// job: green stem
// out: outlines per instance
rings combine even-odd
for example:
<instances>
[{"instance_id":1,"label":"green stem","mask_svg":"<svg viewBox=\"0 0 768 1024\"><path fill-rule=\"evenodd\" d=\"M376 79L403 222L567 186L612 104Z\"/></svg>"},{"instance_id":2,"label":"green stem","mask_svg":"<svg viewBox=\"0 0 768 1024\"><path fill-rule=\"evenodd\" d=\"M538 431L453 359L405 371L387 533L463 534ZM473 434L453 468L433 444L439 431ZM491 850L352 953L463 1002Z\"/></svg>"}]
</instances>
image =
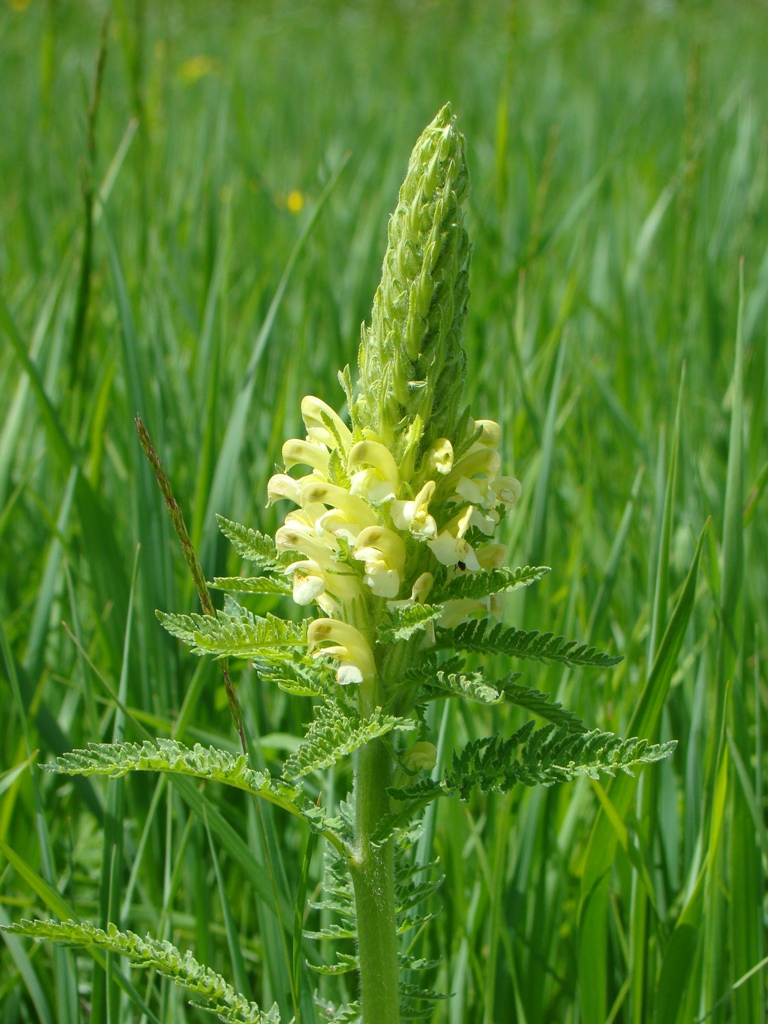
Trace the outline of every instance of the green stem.
<instances>
[{"instance_id":1,"label":"green stem","mask_svg":"<svg viewBox=\"0 0 768 1024\"><path fill-rule=\"evenodd\" d=\"M371 838L382 817L390 811L390 799L386 791L392 780L393 759L385 743L377 738L358 750L355 777L356 836L354 853L349 863L355 892L360 967L362 1024L400 1024L399 978L394 885L394 839L378 847L371 844Z\"/></svg>"}]
</instances>

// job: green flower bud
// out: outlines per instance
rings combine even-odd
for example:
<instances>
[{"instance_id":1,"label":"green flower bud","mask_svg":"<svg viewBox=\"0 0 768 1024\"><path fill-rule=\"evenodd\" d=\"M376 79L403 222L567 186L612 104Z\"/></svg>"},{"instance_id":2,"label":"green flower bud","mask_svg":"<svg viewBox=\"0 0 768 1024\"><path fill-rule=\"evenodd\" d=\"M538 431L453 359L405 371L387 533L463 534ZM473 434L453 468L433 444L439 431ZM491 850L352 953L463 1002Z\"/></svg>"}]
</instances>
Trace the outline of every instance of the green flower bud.
<instances>
[{"instance_id":1,"label":"green flower bud","mask_svg":"<svg viewBox=\"0 0 768 1024\"><path fill-rule=\"evenodd\" d=\"M469 188L464 139L456 128L449 104L445 106L416 143L390 224L381 282L375 296L370 327L363 327L359 356L359 393L351 408L353 424L360 429L372 429L399 462L409 448L406 475L411 476L426 449L438 438L451 438L458 422L465 375L465 357L461 342L469 295L468 278L471 252L461 207ZM414 458L413 427L417 421L422 432Z\"/></svg>"},{"instance_id":2,"label":"green flower bud","mask_svg":"<svg viewBox=\"0 0 768 1024\"><path fill-rule=\"evenodd\" d=\"M433 743L426 741L418 741L405 751L403 758L403 762L408 771L415 772L422 770L431 771L435 766L437 759L437 750Z\"/></svg>"}]
</instances>

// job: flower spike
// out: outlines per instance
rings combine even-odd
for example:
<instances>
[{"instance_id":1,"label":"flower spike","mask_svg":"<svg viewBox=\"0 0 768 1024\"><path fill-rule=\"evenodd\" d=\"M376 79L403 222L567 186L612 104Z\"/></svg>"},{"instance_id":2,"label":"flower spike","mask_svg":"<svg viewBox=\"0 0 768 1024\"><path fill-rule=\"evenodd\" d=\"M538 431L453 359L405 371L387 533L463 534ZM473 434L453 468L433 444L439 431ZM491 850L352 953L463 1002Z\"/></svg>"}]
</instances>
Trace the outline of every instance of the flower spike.
<instances>
[{"instance_id":1,"label":"flower spike","mask_svg":"<svg viewBox=\"0 0 768 1024\"><path fill-rule=\"evenodd\" d=\"M380 284L375 297L370 327L364 329L359 353L360 393L351 411L354 424L372 429L393 452L397 461L403 453L407 428L419 414L425 426L419 446L422 454L437 437L451 436L458 421L465 376L465 356L461 344L469 294L468 279L471 252L461 207L469 191L464 139L457 129L450 105L446 105L423 133L413 151L395 212L390 220L388 245Z\"/></svg>"}]
</instances>

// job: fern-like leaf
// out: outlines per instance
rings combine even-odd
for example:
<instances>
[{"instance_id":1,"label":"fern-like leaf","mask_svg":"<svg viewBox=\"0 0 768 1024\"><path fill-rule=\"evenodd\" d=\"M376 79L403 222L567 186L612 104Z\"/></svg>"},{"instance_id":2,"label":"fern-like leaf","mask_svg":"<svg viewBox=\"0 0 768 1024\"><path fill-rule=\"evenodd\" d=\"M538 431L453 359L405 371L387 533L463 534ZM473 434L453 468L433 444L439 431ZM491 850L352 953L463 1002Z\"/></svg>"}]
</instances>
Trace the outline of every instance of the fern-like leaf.
<instances>
[{"instance_id":1,"label":"fern-like leaf","mask_svg":"<svg viewBox=\"0 0 768 1024\"><path fill-rule=\"evenodd\" d=\"M313 972L323 975L330 976L336 976L359 970L359 958L354 954L348 954L336 951L336 961L329 964L325 964L313 965ZM335 933L331 927L313 935L318 937L336 939L340 937L345 937L342 932Z\"/></svg>"},{"instance_id":2,"label":"fern-like leaf","mask_svg":"<svg viewBox=\"0 0 768 1024\"><path fill-rule=\"evenodd\" d=\"M448 994L439 992L414 984L401 981L399 988L401 997L400 1017L402 1021L417 1020L424 1020L434 1017L435 1011L433 1003L439 1000L449 998ZM421 1005L425 1001L428 1005Z\"/></svg>"},{"instance_id":3,"label":"fern-like leaf","mask_svg":"<svg viewBox=\"0 0 768 1024\"><path fill-rule=\"evenodd\" d=\"M303 936L309 939L316 940L329 940L335 942L341 939L352 939L356 938L357 932L354 926L346 927L333 923L329 923L317 931L304 930ZM318 973L340 973L335 967L330 968L321 966L317 967ZM351 966L345 969L352 970L358 966L356 959L353 963L350 959Z\"/></svg>"},{"instance_id":4,"label":"fern-like leaf","mask_svg":"<svg viewBox=\"0 0 768 1024\"><path fill-rule=\"evenodd\" d=\"M216 617L197 614L185 614L157 612L157 617L169 633L178 638L196 654L252 660L269 648L300 648L306 645L306 623L293 623L271 615L261 618L239 607L237 614L231 612L232 605L228 603L227 610L217 612Z\"/></svg>"},{"instance_id":5,"label":"fern-like leaf","mask_svg":"<svg viewBox=\"0 0 768 1024\"><path fill-rule=\"evenodd\" d=\"M406 885L399 884L396 895L396 909L399 919L398 931L403 932L423 922L423 917L411 917L410 912L432 896L436 894L442 885L442 877L434 880L428 879L417 882L412 882Z\"/></svg>"},{"instance_id":6,"label":"fern-like leaf","mask_svg":"<svg viewBox=\"0 0 768 1024\"><path fill-rule=\"evenodd\" d=\"M318 1004L324 1012L324 1020L331 1024L360 1024L361 1020L361 1013L359 1004L357 1001L345 1004L338 1007L331 1003L323 1003L321 1000Z\"/></svg>"},{"instance_id":7,"label":"fern-like leaf","mask_svg":"<svg viewBox=\"0 0 768 1024\"><path fill-rule=\"evenodd\" d=\"M493 684L499 687L505 702L513 704L534 714L558 726L565 726L569 731L583 733L587 731L587 727L581 718L566 708L560 703L553 700L550 694L516 683L517 673L511 673L505 679Z\"/></svg>"},{"instance_id":8,"label":"fern-like leaf","mask_svg":"<svg viewBox=\"0 0 768 1024\"><path fill-rule=\"evenodd\" d=\"M264 653L254 660L254 667L263 682L274 683L286 692L298 696L323 696L332 694L337 688L335 673L330 663L324 659L316 659L295 650L275 649Z\"/></svg>"},{"instance_id":9,"label":"fern-like leaf","mask_svg":"<svg viewBox=\"0 0 768 1024\"><path fill-rule=\"evenodd\" d=\"M566 726L556 727L550 724L534 731L534 723L530 720L506 741L497 734L471 742L453 756L452 763L440 783L427 779L391 793L398 799L413 800L420 806L442 793L449 795L455 794L465 801L474 789L484 793L496 791L505 792L517 784L550 786L556 783L571 781L581 776L597 779L602 774L614 775L619 770L631 775L636 767L663 759L675 749L675 742L653 745L643 738L624 739L603 731L573 732Z\"/></svg>"},{"instance_id":10,"label":"fern-like leaf","mask_svg":"<svg viewBox=\"0 0 768 1024\"><path fill-rule=\"evenodd\" d=\"M339 851L329 846L325 849L322 891L322 899L318 901L309 900L309 906L313 909L322 911L325 917L330 910L340 918L346 931L355 934L356 922L354 891L346 859ZM349 821L345 820L348 829L352 829ZM315 934L323 936L323 929ZM346 815L342 814L342 820L346 819Z\"/></svg>"},{"instance_id":11,"label":"fern-like leaf","mask_svg":"<svg viewBox=\"0 0 768 1024\"><path fill-rule=\"evenodd\" d=\"M8 933L88 948L96 948L128 958L135 966L151 968L196 996L195 1005L216 1014L220 1020L234 1024L279 1024L280 1016L276 1005L266 1012L237 992L219 975L196 960L189 951L183 953L167 941L159 941L149 936L142 938L134 933L120 931L111 923L105 931L89 923L41 921L24 921L4 928Z\"/></svg>"},{"instance_id":12,"label":"fern-like leaf","mask_svg":"<svg viewBox=\"0 0 768 1024\"><path fill-rule=\"evenodd\" d=\"M304 740L284 764L284 775L289 779L301 778L314 771L325 769L373 739L387 734L396 729L413 729L418 726L415 721L386 714L381 708L376 708L370 717L364 718L354 709L340 701L328 701L315 707L313 721L310 725Z\"/></svg>"},{"instance_id":13,"label":"fern-like leaf","mask_svg":"<svg viewBox=\"0 0 768 1024\"><path fill-rule=\"evenodd\" d=\"M597 779L602 774L614 775L619 770L631 775L635 767L662 759L670 754L676 744L650 745L647 740L635 738L624 740L612 734L594 730L583 733L574 733L565 728L548 725L534 732L525 727L507 741L495 736L470 743L460 754L456 755L444 781L445 792L455 792L466 801L471 790L477 788L482 792L507 791L516 784L549 786L558 782L571 781L581 776Z\"/></svg>"},{"instance_id":14,"label":"fern-like leaf","mask_svg":"<svg viewBox=\"0 0 768 1024\"><path fill-rule=\"evenodd\" d=\"M266 570L275 572L280 571L294 559L293 552L278 552L274 540L269 536L247 527L229 520L222 516L217 514L216 518L220 530L242 557Z\"/></svg>"},{"instance_id":15,"label":"fern-like leaf","mask_svg":"<svg viewBox=\"0 0 768 1024\"><path fill-rule=\"evenodd\" d=\"M552 570L547 566L536 567L526 566L513 569L504 567L484 571L458 574L448 582L430 595L431 600L436 603L451 599L477 599L526 587L538 581Z\"/></svg>"},{"instance_id":16,"label":"fern-like leaf","mask_svg":"<svg viewBox=\"0 0 768 1024\"><path fill-rule=\"evenodd\" d=\"M68 775L98 775L115 778L137 771L155 771L220 782L269 801L295 814L302 813L296 802L300 798L301 792L264 772L255 771L249 768L244 755L235 756L224 750L196 744L192 749L174 740L159 739L154 743L147 741L140 743L131 742L90 744L87 749L74 750L61 755L53 762L41 765L45 770Z\"/></svg>"},{"instance_id":17,"label":"fern-like leaf","mask_svg":"<svg viewBox=\"0 0 768 1024\"><path fill-rule=\"evenodd\" d=\"M457 674L463 672L467 660L458 655L446 658L432 646L421 652L419 658L405 671L404 680L409 683L427 684L441 671L447 675L453 673Z\"/></svg>"},{"instance_id":18,"label":"fern-like leaf","mask_svg":"<svg viewBox=\"0 0 768 1024\"><path fill-rule=\"evenodd\" d=\"M514 657L546 661L556 661L574 667L579 666L610 667L620 662L623 658L608 655L591 646L557 636L550 632L526 631L503 626L500 622L490 628L487 619L466 621L453 629L437 631L436 643L439 648L485 653L499 653Z\"/></svg>"},{"instance_id":19,"label":"fern-like leaf","mask_svg":"<svg viewBox=\"0 0 768 1024\"><path fill-rule=\"evenodd\" d=\"M602 774L615 775L618 770L632 775L635 768L658 761L670 755L677 743L651 744L645 739L624 739L599 730L575 731L567 724L556 727L551 723L535 731L534 721L528 721L509 739L503 740L498 734L471 742L453 756L452 762L441 781L423 778L409 786L389 790L391 796L400 803L398 810L382 819L373 838L380 844L406 826L418 811L441 795L456 795L466 802L474 789L483 793L508 791L518 784L548 786L585 776L596 779Z\"/></svg>"},{"instance_id":20,"label":"fern-like leaf","mask_svg":"<svg viewBox=\"0 0 768 1024\"><path fill-rule=\"evenodd\" d=\"M586 727L580 718L553 700L550 695L517 683L522 673L512 672L500 680L488 681L481 670L464 672L465 661L458 657L450 658L441 665L436 654L430 651L420 664L406 673L406 680L421 683L416 701L422 703L440 698L457 697L491 705L503 703L511 703L557 725L566 725L573 731L586 732Z\"/></svg>"},{"instance_id":21,"label":"fern-like leaf","mask_svg":"<svg viewBox=\"0 0 768 1024\"><path fill-rule=\"evenodd\" d=\"M486 680L481 670L467 673L455 672L446 672L439 668L433 677L423 684L418 697L419 702L448 697L460 697L481 703L493 705L503 703L505 699L502 685L515 678L519 678L519 673L512 674L500 683L492 683Z\"/></svg>"},{"instance_id":22,"label":"fern-like leaf","mask_svg":"<svg viewBox=\"0 0 768 1024\"><path fill-rule=\"evenodd\" d=\"M444 612L440 605L415 604L390 608L388 621L379 629L378 640L383 643L392 643L399 640L406 640L419 631L424 631L429 623L434 621Z\"/></svg>"},{"instance_id":23,"label":"fern-like leaf","mask_svg":"<svg viewBox=\"0 0 768 1024\"><path fill-rule=\"evenodd\" d=\"M252 793L258 793L270 778L268 774L251 770L244 755L236 757L224 750L204 747L198 743L192 749L174 740L160 739L153 742L91 743L87 749L73 750L58 757L54 762L42 765L45 770L70 775L101 775L115 779L133 771L163 771L218 781Z\"/></svg>"}]
</instances>

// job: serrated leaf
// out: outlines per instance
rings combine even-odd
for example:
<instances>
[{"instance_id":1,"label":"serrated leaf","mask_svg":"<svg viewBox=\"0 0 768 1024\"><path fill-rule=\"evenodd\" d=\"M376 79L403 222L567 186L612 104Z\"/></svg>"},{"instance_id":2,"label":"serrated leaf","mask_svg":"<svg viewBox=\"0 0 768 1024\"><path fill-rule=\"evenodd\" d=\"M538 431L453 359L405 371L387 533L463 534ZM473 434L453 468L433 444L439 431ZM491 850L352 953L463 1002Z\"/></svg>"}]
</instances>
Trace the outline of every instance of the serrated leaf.
<instances>
[{"instance_id":1,"label":"serrated leaf","mask_svg":"<svg viewBox=\"0 0 768 1024\"><path fill-rule=\"evenodd\" d=\"M424 682L417 698L419 702L448 697L459 697L490 705L503 703L505 699L501 684L488 682L480 670L468 673L446 672L439 668L432 678ZM509 679L518 678L520 673L510 674Z\"/></svg>"},{"instance_id":2,"label":"serrated leaf","mask_svg":"<svg viewBox=\"0 0 768 1024\"><path fill-rule=\"evenodd\" d=\"M415 604L390 608L388 621L383 624L379 631L377 640L382 643L392 643L399 640L406 640L420 631L424 631L429 623L439 618L443 611L441 605L427 604Z\"/></svg>"},{"instance_id":3,"label":"serrated leaf","mask_svg":"<svg viewBox=\"0 0 768 1024\"><path fill-rule=\"evenodd\" d=\"M380 846L393 836L408 828L418 812L431 802L445 794L439 782L427 777L408 787L389 790L390 795L398 802L398 809L387 815L382 816L371 838L372 845Z\"/></svg>"},{"instance_id":4,"label":"serrated leaf","mask_svg":"<svg viewBox=\"0 0 768 1024\"><path fill-rule=\"evenodd\" d=\"M215 577L213 581L208 583L209 588L235 593L268 594L290 595L293 591L290 582L279 577Z\"/></svg>"},{"instance_id":5,"label":"serrated leaf","mask_svg":"<svg viewBox=\"0 0 768 1024\"><path fill-rule=\"evenodd\" d=\"M409 970L432 970L442 965L442 960L429 960L401 953L398 958L400 964Z\"/></svg>"},{"instance_id":6,"label":"serrated leaf","mask_svg":"<svg viewBox=\"0 0 768 1024\"><path fill-rule=\"evenodd\" d=\"M396 894L396 911L398 915L405 915L410 911L439 891L442 886L443 878L435 880L427 880L398 887Z\"/></svg>"},{"instance_id":7,"label":"serrated leaf","mask_svg":"<svg viewBox=\"0 0 768 1024\"><path fill-rule=\"evenodd\" d=\"M491 628L487 619L466 621L453 629L446 630L438 629L436 637L436 647L444 649L454 649L484 653L499 653L514 657L546 661L555 661L574 667L578 666L611 667L622 660L622 656L611 656L591 646L557 636L550 632L526 631L504 626L499 622Z\"/></svg>"},{"instance_id":8,"label":"serrated leaf","mask_svg":"<svg viewBox=\"0 0 768 1024\"><path fill-rule=\"evenodd\" d=\"M274 540L269 536L238 523L231 521L220 515L216 515L217 522L221 531L230 542L241 557L264 568L270 568L274 571L280 571L294 559L292 552L278 552Z\"/></svg>"},{"instance_id":9,"label":"serrated leaf","mask_svg":"<svg viewBox=\"0 0 768 1024\"><path fill-rule=\"evenodd\" d=\"M493 595L512 591L535 583L551 571L550 566L533 567L527 566L513 569L505 567L495 568L487 571L467 572L459 574L429 596L436 603L451 599L480 599Z\"/></svg>"},{"instance_id":10,"label":"serrated leaf","mask_svg":"<svg viewBox=\"0 0 768 1024\"><path fill-rule=\"evenodd\" d=\"M465 660L455 655L440 665L437 654L430 652L421 663L407 671L406 680L422 684L416 700L420 703L447 697L459 697L488 704L512 703L557 725L566 725L573 731L586 731L586 727L581 719L558 703L553 701L550 695L517 683L522 673L512 672L500 680L488 681L481 670L464 672Z\"/></svg>"},{"instance_id":11,"label":"serrated leaf","mask_svg":"<svg viewBox=\"0 0 768 1024\"><path fill-rule=\"evenodd\" d=\"M284 774L287 779L299 779L314 771L327 768L371 740L387 734L395 729L411 730L417 727L416 721L387 714L378 706L370 717L364 718L354 709L340 702L328 701L314 708L314 720L310 725L305 738L292 756L284 764Z\"/></svg>"},{"instance_id":12,"label":"serrated leaf","mask_svg":"<svg viewBox=\"0 0 768 1024\"><path fill-rule=\"evenodd\" d=\"M160 738L156 741L89 744L88 748L71 751L60 756L53 762L42 765L45 770L70 775L100 775L114 779L135 771L156 771L219 782L268 800L294 813L302 813L295 802L301 796L299 791L272 777L266 772L255 771L248 767L245 755L235 756L221 748L203 747L200 743L190 748L174 740Z\"/></svg>"},{"instance_id":13,"label":"serrated leaf","mask_svg":"<svg viewBox=\"0 0 768 1024\"><path fill-rule=\"evenodd\" d=\"M445 675L462 673L467 661L459 655L455 655L445 658L432 647L420 652L420 656L411 667L406 670L404 678L407 682L418 683L427 682L434 677L441 670Z\"/></svg>"},{"instance_id":14,"label":"serrated leaf","mask_svg":"<svg viewBox=\"0 0 768 1024\"><path fill-rule=\"evenodd\" d=\"M345 465L339 453L342 448L340 439L338 437L335 425L325 413L323 417L328 419L326 426L336 437L339 448L334 448L329 452L328 467L328 477L331 483L342 487L349 491L350 483L350 479Z\"/></svg>"},{"instance_id":15,"label":"serrated leaf","mask_svg":"<svg viewBox=\"0 0 768 1024\"><path fill-rule=\"evenodd\" d=\"M157 617L167 631L186 644L197 655L209 654L218 657L230 657L251 660L270 648L300 648L306 645L306 622L293 623L269 614L265 617L258 617L244 609L238 609L237 615L225 610L217 612L216 617L197 614L185 614L157 612Z\"/></svg>"},{"instance_id":16,"label":"serrated leaf","mask_svg":"<svg viewBox=\"0 0 768 1024\"><path fill-rule=\"evenodd\" d=\"M183 774L218 781L257 794L270 778L268 774L251 770L244 755L236 757L224 750L204 747L198 744L190 748L174 740L160 739L155 742L92 743L85 749L74 750L61 755L54 762L41 765L45 770L70 775L100 775L115 779L133 771L159 771Z\"/></svg>"},{"instance_id":17,"label":"serrated leaf","mask_svg":"<svg viewBox=\"0 0 768 1024\"><path fill-rule=\"evenodd\" d=\"M304 931L304 936L313 940L319 940L328 939L334 941L341 939L356 939L356 928L349 928L343 927L337 924L329 924L317 931Z\"/></svg>"},{"instance_id":18,"label":"serrated leaf","mask_svg":"<svg viewBox=\"0 0 768 1024\"><path fill-rule=\"evenodd\" d=\"M105 931L86 922L23 921L6 927L5 931L39 940L45 940L88 948L94 947L127 958L136 966L151 968L202 1000L198 1005L210 1012L217 1014L220 1020L234 1024L279 1024L281 1018L275 1004L267 1013L240 994L219 975L207 967L198 963L189 951L182 953L168 941L160 941L148 936L142 938L131 931L121 932L111 923Z\"/></svg>"},{"instance_id":19,"label":"serrated leaf","mask_svg":"<svg viewBox=\"0 0 768 1024\"><path fill-rule=\"evenodd\" d=\"M325 1015L325 1020L330 1024L360 1024L361 1019L359 1002L353 1002L336 1007L329 1003L320 1003Z\"/></svg>"},{"instance_id":20,"label":"serrated leaf","mask_svg":"<svg viewBox=\"0 0 768 1024\"><path fill-rule=\"evenodd\" d=\"M334 692L337 685L334 671L328 662L322 659L315 659L294 650L276 649L259 655L254 661L254 666L262 681L276 684L280 689L297 696L324 696Z\"/></svg>"},{"instance_id":21,"label":"serrated leaf","mask_svg":"<svg viewBox=\"0 0 768 1024\"><path fill-rule=\"evenodd\" d=\"M551 695L523 685L517 684L515 680L519 674L510 674L505 680L501 680L497 685L501 688L504 700L533 713L555 724L564 726L573 732L586 732L587 728L581 718L552 699Z\"/></svg>"},{"instance_id":22,"label":"serrated leaf","mask_svg":"<svg viewBox=\"0 0 768 1024\"><path fill-rule=\"evenodd\" d=\"M556 727L552 723L534 731L534 722L528 721L506 741L497 734L470 742L459 752L455 752L451 763L442 780L423 779L410 786L388 790L394 798L408 802L410 812L441 795L457 795L465 801L474 789L483 792L507 792L517 784L549 786L584 776L596 779L602 774L615 775L618 770L632 776L635 767L663 759L675 749L675 742L653 745L644 739L625 739L597 730L574 732L567 725ZM399 812L383 823L390 832L399 826L403 815ZM375 837L380 841L381 827Z\"/></svg>"},{"instance_id":23,"label":"serrated leaf","mask_svg":"<svg viewBox=\"0 0 768 1024\"><path fill-rule=\"evenodd\" d=\"M327 818L325 809L307 801L300 790L281 779L272 778L269 773L250 770L244 755L235 756L218 748L206 748L199 744L190 749L174 740L159 739L154 743L147 741L140 743L90 744L88 748L71 751L42 766L45 770L70 775L99 775L113 779L135 771L154 771L218 782L239 789L304 819L312 830L328 837L338 849L350 838L338 819Z\"/></svg>"},{"instance_id":24,"label":"serrated leaf","mask_svg":"<svg viewBox=\"0 0 768 1024\"><path fill-rule=\"evenodd\" d=\"M497 735L471 742L455 757L440 786L447 793L455 793L466 801L474 788L484 792L506 792L516 784L549 786L559 782L572 781L581 776L599 778L601 773L613 776L618 770L632 776L634 767L663 759L675 748L675 743L650 745L647 740L634 738L626 740L598 730L576 734L567 728L548 725L533 732L533 722L528 722L506 741Z\"/></svg>"},{"instance_id":25,"label":"serrated leaf","mask_svg":"<svg viewBox=\"0 0 768 1024\"><path fill-rule=\"evenodd\" d=\"M346 954L337 952L337 960L334 964L318 965L310 965L313 972L328 976L336 976L355 971L359 969L359 962L357 957L351 954Z\"/></svg>"},{"instance_id":26,"label":"serrated leaf","mask_svg":"<svg viewBox=\"0 0 768 1024\"><path fill-rule=\"evenodd\" d=\"M439 1000L450 998L447 993L441 993L417 984L401 981L399 988L402 999L400 1011L401 1021L430 1019L434 1016L435 1010L432 1004L421 1008L416 1001L426 1001L429 1005Z\"/></svg>"}]
</instances>

